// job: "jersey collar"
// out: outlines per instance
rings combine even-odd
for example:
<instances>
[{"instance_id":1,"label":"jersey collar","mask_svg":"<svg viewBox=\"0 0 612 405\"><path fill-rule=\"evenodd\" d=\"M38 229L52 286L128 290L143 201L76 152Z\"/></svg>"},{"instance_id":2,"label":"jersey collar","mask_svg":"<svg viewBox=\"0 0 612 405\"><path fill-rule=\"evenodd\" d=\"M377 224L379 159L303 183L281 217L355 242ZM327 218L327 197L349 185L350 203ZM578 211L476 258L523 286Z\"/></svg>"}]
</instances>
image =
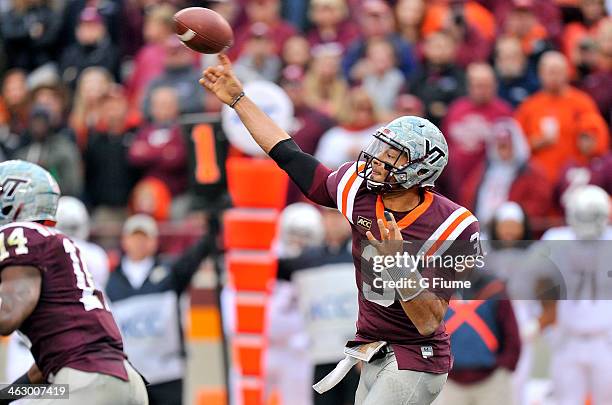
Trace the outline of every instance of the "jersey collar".
<instances>
[{"instance_id":1,"label":"jersey collar","mask_svg":"<svg viewBox=\"0 0 612 405\"><path fill-rule=\"evenodd\" d=\"M433 201L434 197L433 193L429 191L425 191L423 201L419 205L409 212L402 218L397 222L399 229L401 230L409 226L425 212L430 206ZM377 219L382 219L385 226L387 226L387 222L384 216L384 205L382 200L382 196L379 194L376 201L376 215Z\"/></svg>"}]
</instances>

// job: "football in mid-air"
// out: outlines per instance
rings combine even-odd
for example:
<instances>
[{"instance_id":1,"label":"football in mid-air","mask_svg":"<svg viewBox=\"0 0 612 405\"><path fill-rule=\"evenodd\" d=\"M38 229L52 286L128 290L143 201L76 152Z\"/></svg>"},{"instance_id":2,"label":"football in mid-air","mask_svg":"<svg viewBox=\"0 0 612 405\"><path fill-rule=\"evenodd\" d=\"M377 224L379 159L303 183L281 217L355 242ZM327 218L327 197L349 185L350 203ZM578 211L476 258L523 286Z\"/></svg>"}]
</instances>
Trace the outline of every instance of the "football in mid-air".
<instances>
[{"instance_id":1,"label":"football in mid-air","mask_svg":"<svg viewBox=\"0 0 612 405\"><path fill-rule=\"evenodd\" d=\"M195 51L207 54L211 54L218 53L231 46L234 38L232 29L230 25L221 15L214 11L206 8L196 7L190 7L178 11L174 16L174 24L175 32L184 44Z\"/></svg>"}]
</instances>

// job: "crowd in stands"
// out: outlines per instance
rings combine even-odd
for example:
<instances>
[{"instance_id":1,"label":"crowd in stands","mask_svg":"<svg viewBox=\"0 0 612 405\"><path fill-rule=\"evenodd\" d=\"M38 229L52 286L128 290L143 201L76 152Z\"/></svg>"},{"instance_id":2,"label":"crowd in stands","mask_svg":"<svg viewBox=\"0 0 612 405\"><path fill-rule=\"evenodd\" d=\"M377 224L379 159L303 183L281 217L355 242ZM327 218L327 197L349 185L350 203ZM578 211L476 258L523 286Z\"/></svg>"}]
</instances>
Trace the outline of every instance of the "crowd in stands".
<instances>
[{"instance_id":1,"label":"crowd in stands","mask_svg":"<svg viewBox=\"0 0 612 405\"><path fill-rule=\"evenodd\" d=\"M282 86L294 104L295 123L291 132L301 147L332 168L356 157L374 129L398 115L414 114L426 117L443 129L450 147L450 164L439 184L440 191L468 206L485 224L499 205L508 199L522 204L539 232L561 220L563 191L577 181L595 183L612 192L612 179L609 126L612 119L612 25L604 0L473 0L469 1L377 0L229 0L204 2L231 22L235 32L235 42L228 52L242 81L269 80ZM12 0L1 3L1 34L0 159L22 158L41 164L57 178L64 194L83 199L99 221L124 219L127 212L144 208L161 220L184 218L191 208L204 206L193 201L194 195L205 193L191 172L198 163L197 146L180 119L188 113L219 112L221 105L196 84L202 68L216 61L208 55L198 55L183 46L173 32L172 17L177 9L192 5L187 1L87 1ZM141 194L157 196L157 204L139 204ZM223 131L215 129L217 142L225 142ZM289 202L301 198L290 195Z\"/></svg>"},{"instance_id":2,"label":"crowd in stands","mask_svg":"<svg viewBox=\"0 0 612 405\"><path fill-rule=\"evenodd\" d=\"M219 121L222 105L197 84L202 69L216 62L215 56L197 54L183 45L174 33L172 17L177 10L191 6L208 6L223 15L234 28L235 44L227 51L242 82L268 81L279 84L293 104L294 119L289 131L300 147L332 169L358 156L376 129L395 117L411 114L427 118L441 128L449 146L450 160L435 189L472 210L491 239L514 240L537 238L550 227L563 223L566 190L593 183L612 195L612 154L609 147L612 111L612 0L221 0L211 1L169 0L0 0L0 160L23 159L42 165L57 179L63 194L81 199L92 213L94 235L106 247L118 248L122 223L133 213L147 213L160 222L189 220L203 210L213 214L232 205L226 190L225 158L244 153L230 143ZM517 344L498 348L496 368L521 369ZM517 325L508 319L509 307L492 307L493 321L517 343ZM487 386L494 399L488 402L482 391L454 393L469 402L472 394L487 403L498 403L501 383ZM483 376L468 373L450 375L449 390ZM305 200L297 188L290 186L286 204ZM103 239L108 224L116 224L114 238ZM194 131L194 122L210 123L210 130ZM515 306L517 321L522 328L528 319ZM331 365L325 362L314 373L322 374ZM167 251L177 240L160 243ZM352 395L356 380L345 391ZM529 346L523 342L523 359Z\"/></svg>"}]
</instances>

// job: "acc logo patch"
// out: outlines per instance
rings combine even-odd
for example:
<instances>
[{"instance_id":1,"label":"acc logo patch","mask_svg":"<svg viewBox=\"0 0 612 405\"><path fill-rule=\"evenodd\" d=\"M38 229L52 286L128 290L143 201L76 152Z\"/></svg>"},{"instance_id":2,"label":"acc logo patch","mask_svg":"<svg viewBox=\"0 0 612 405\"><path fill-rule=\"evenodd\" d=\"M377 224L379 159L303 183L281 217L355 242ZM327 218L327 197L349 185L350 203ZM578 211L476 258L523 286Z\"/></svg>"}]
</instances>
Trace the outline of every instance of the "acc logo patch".
<instances>
[{"instance_id":1,"label":"acc logo patch","mask_svg":"<svg viewBox=\"0 0 612 405\"><path fill-rule=\"evenodd\" d=\"M357 225L358 225L366 229L367 230L371 230L372 220L361 216L358 216L357 221Z\"/></svg>"}]
</instances>

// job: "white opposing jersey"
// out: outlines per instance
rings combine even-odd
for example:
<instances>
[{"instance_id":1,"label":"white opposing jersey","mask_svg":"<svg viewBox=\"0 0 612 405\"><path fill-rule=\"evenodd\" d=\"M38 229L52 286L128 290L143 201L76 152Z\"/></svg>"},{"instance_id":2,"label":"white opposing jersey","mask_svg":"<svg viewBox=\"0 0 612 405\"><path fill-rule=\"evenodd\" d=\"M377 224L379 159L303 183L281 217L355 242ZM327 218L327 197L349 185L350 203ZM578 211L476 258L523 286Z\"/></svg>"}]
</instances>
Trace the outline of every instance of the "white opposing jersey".
<instances>
[{"instance_id":1,"label":"white opposing jersey","mask_svg":"<svg viewBox=\"0 0 612 405\"><path fill-rule=\"evenodd\" d=\"M557 322L560 332L579 335L590 334L612 334L612 301L591 292L604 289L608 292L604 297L609 299L609 292L612 288L612 280L606 271L612 258L612 250L601 241L612 241L612 227L608 226L599 241L585 241L583 246L575 249L567 249L567 241L577 241L576 233L568 226L552 228L542 236L542 240L551 241L566 241L556 245L551 242L553 260L558 266L567 282L568 288L580 288L580 291L570 291L571 297L580 297L585 299L569 299L559 301L557 308ZM585 270L579 275L585 279L576 281L577 273L575 267L572 263L576 263L576 255L581 256L578 261ZM573 252L570 259L569 250ZM586 271L588 276L583 276ZM596 269L600 271L591 271Z\"/></svg>"}]
</instances>

